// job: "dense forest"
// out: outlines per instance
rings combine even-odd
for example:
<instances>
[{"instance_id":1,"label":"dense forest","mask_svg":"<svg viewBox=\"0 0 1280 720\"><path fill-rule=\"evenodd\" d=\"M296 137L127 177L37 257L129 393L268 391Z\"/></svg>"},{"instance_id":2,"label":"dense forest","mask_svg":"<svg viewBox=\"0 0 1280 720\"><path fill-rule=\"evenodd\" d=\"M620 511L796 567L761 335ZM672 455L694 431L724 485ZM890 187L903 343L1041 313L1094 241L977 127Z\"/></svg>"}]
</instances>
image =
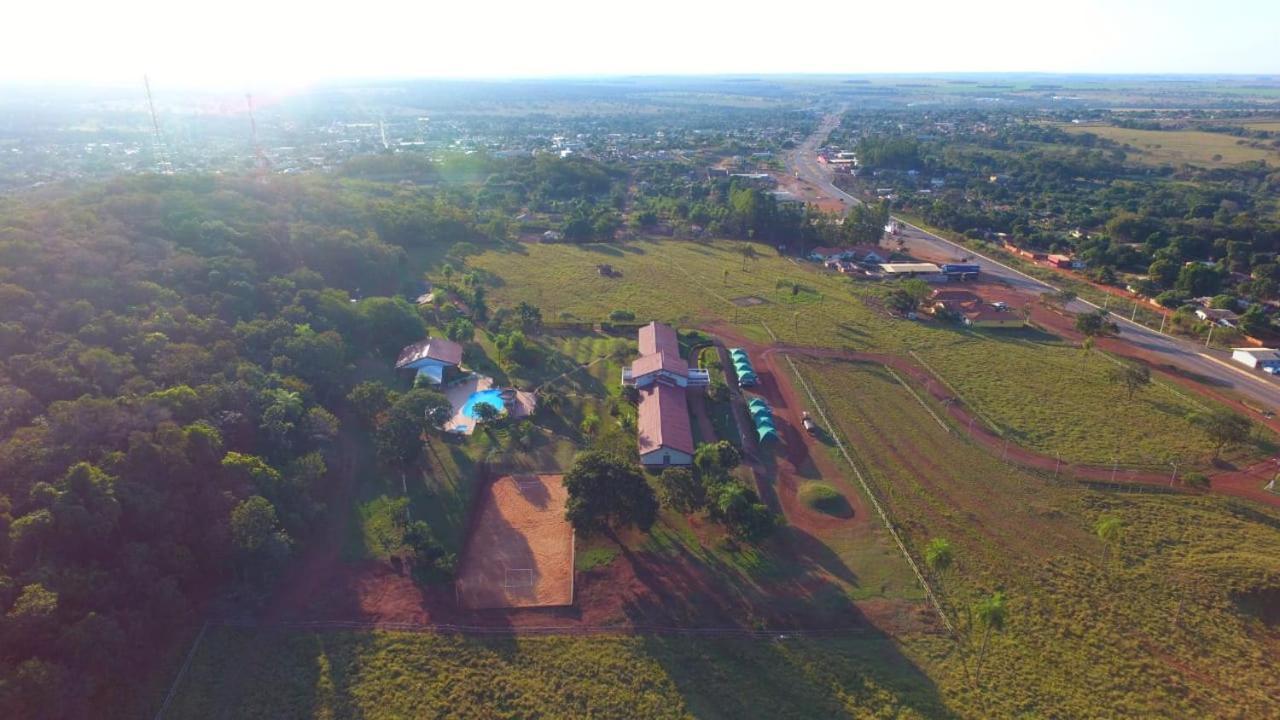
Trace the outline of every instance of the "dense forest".
<instances>
[{"instance_id":1,"label":"dense forest","mask_svg":"<svg viewBox=\"0 0 1280 720\"><path fill-rule=\"evenodd\" d=\"M417 309L395 294L405 286L406 252L457 241L483 241L492 218L438 194L346 182L299 180L250 181L153 177L122 180L69 197L10 202L0 214L0 545L0 712L5 717L89 717L127 696L175 630L189 624L217 588L236 587L249 594L262 591L285 561L313 536L325 512L325 489L342 423L347 422L353 365L366 357L384 365L425 330Z\"/></svg>"}]
</instances>

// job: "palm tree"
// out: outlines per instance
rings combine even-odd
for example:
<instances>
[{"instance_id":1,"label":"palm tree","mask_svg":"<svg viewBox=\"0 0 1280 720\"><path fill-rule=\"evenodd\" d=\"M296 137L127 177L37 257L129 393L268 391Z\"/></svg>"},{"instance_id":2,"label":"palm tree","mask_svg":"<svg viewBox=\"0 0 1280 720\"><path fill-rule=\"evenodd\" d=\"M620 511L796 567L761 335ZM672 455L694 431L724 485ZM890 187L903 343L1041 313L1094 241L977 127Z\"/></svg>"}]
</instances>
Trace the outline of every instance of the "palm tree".
<instances>
[{"instance_id":1,"label":"palm tree","mask_svg":"<svg viewBox=\"0 0 1280 720\"><path fill-rule=\"evenodd\" d=\"M1107 515L1102 515L1095 524L1095 533L1103 543L1103 563L1106 564L1109 556L1118 548L1123 539L1124 531L1123 524L1119 518Z\"/></svg>"},{"instance_id":2,"label":"palm tree","mask_svg":"<svg viewBox=\"0 0 1280 720\"><path fill-rule=\"evenodd\" d=\"M1003 632L1008 616L1003 592L996 592L989 597L982 600L975 606L974 611L978 624L982 626L983 632L974 674L975 683L980 683L980 671L987 647L991 631Z\"/></svg>"},{"instance_id":3,"label":"palm tree","mask_svg":"<svg viewBox=\"0 0 1280 720\"><path fill-rule=\"evenodd\" d=\"M926 564L941 584L943 577L953 564L954 560L954 554L951 544L944 538L939 537L931 540L926 547L925 554Z\"/></svg>"}]
</instances>

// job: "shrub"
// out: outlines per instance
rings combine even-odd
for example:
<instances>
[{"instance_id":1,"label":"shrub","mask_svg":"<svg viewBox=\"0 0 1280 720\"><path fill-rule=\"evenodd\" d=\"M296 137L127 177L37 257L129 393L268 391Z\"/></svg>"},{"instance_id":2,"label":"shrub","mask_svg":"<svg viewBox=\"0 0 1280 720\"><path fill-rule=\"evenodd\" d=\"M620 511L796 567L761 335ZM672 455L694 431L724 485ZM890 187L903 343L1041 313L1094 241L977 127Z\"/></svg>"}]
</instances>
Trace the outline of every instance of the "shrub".
<instances>
[{"instance_id":1,"label":"shrub","mask_svg":"<svg viewBox=\"0 0 1280 720\"><path fill-rule=\"evenodd\" d=\"M798 495L802 503L811 510L837 517L847 518L853 516L853 511L846 497L827 484L819 482L805 482L799 488Z\"/></svg>"}]
</instances>

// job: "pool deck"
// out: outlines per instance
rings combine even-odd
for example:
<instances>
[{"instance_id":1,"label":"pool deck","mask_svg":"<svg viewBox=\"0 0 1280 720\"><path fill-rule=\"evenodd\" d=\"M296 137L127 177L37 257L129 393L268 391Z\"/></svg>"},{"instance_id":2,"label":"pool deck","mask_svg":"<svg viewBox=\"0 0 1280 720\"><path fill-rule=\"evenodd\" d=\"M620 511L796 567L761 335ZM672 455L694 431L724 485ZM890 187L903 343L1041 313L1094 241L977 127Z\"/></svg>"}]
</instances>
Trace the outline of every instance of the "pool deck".
<instances>
[{"instance_id":1,"label":"pool deck","mask_svg":"<svg viewBox=\"0 0 1280 720\"><path fill-rule=\"evenodd\" d=\"M476 392L492 389L494 385L493 379L487 376L473 375L456 384L445 388L444 393L454 410L454 414L446 425L447 430L469 435L475 431L476 420L465 415L463 409L471 395Z\"/></svg>"},{"instance_id":2,"label":"pool deck","mask_svg":"<svg viewBox=\"0 0 1280 720\"><path fill-rule=\"evenodd\" d=\"M442 388L446 398L450 403L454 412L444 429L448 431L468 435L473 433L477 424L476 420L466 415L463 410L470 398L474 393L497 388L491 377L473 374L455 384ZM531 416L536 408L536 396L532 393L519 390L506 390L510 395L504 402L506 412L515 420Z\"/></svg>"}]
</instances>

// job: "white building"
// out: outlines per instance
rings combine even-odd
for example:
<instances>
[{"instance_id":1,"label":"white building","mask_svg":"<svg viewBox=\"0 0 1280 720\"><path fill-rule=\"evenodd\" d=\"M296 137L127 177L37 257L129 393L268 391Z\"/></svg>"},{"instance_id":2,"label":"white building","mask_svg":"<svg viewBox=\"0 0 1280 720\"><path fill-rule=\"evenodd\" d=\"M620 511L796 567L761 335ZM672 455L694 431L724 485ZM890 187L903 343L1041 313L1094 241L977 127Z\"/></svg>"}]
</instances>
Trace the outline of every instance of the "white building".
<instances>
[{"instance_id":1,"label":"white building","mask_svg":"<svg viewBox=\"0 0 1280 720\"><path fill-rule=\"evenodd\" d=\"M1280 372L1280 350L1268 348L1232 348L1232 359L1249 368L1260 369L1273 374Z\"/></svg>"}]
</instances>

